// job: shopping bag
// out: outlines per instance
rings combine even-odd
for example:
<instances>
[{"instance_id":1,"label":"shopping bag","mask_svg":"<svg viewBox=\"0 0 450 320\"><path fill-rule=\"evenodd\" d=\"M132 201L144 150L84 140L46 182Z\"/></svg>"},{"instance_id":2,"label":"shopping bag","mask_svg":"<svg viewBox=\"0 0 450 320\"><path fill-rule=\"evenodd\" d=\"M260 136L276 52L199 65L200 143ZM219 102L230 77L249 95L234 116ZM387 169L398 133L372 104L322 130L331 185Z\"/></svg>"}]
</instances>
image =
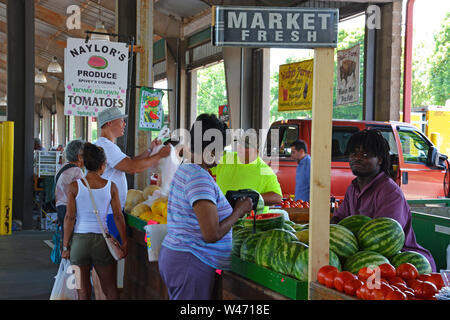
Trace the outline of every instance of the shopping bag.
<instances>
[{"instance_id":1,"label":"shopping bag","mask_svg":"<svg viewBox=\"0 0 450 320\"><path fill-rule=\"evenodd\" d=\"M50 297L50 300L78 300L77 285L76 280L76 276L73 272L73 269L68 259L62 259L58 270Z\"/></svg>"},{"instance_id":2,"label":"shopping bag","mask_svg":"<svg viewBox=\"0 0 450 320\"><path fill-rule=\"evenodd\" d=\"M171 149L170 155L160 160L158 165L160 169L161 173L161 190L154 191L161 197L167 197L169 193L169 189L174 175L180 164L180 160L178 158L176 154L176 150L170 143L169 145ZM152 152L151 155L158 153L160 149L165 146L162 144L156 147Z\"/></svg>"},{"instance_id":3,"label":"shopping bag","mask_svg":"<svg viewBox=\"0 0 450 320\"><path fill-rule=\"evenodd\" d=\"M167 224L151 224L144 226L146 233L146 238L148 253L148 258L150 262L158 261L159 252L163 241L167 233Z\"/></svg>"},{"instance_id":4,"label":"shopping bag","mask_svg":"<svg viewBox=\"0 0 450 320\"><path fill-rule=\"evenodd\" d=\"M61 252L60 245L61 239L60 226L57 226L56 230L53 236L53 243L54 245L51 254L51 261L55 264L60 264L61 262Z\"/></svg>"}]
</instances>

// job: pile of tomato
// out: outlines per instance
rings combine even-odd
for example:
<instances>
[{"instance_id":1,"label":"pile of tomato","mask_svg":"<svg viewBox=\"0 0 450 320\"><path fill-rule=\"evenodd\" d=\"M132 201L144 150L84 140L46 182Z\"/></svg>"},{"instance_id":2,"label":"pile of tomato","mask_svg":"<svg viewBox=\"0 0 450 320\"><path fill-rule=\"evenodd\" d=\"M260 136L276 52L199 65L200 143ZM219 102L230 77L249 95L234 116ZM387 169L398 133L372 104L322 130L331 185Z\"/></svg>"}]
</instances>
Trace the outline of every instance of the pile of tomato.
<instances>
[{"instance_id":1,"label":"pile of tomato","mask_svg":"<svg viewBox=\"0 0 450 320\"><path fill-rule=\"evenodd\" d=\"M397 268L387 263L379 266L377 270L366 267L359 270L358 275L345 271L339 272L336 267L327 265L319 269L317 277L318 282L328 287L358 298L364 300L436 300L435 296L444 285L441 275L438 273L422 274L420 276L415 266L409 263L400 264Z\"/></svg>"},{"instance_id":2,"label":"pile of tomato","mask_svg":"<svg viewBox=\"0 0 450 320\"><path fill-rule=\"evenodd\" d=\"M300 200L294 201L293 199L289 198L281 202L281 207L284 208L309 208L309 202L307 201Z\"/></svg>"}]
</instances>

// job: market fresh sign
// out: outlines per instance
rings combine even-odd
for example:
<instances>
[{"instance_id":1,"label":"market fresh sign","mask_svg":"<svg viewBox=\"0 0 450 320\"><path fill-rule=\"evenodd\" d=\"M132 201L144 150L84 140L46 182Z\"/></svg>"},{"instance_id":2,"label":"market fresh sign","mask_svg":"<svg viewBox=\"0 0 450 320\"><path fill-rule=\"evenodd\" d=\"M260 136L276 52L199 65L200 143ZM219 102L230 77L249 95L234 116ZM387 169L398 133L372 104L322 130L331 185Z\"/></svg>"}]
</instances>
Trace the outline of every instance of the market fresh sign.
<instances>
[{"instance_id":1,"label":"market fresh sign","mask_svg":"<svg viewBox=\"0 0 450 320\"><path fill-rule=\"evenodd\" d=\"M228 6L217 6L213 8L213 44L217 46L262 47L306 48L329 47L335 48L337 45L337 37L338 9L297 8L287 7L278 8L274 7L250 7Z\"/></svg>"},{"instance_id":2,"label":"market fresh sign","mask_svg":"<svg viewBox=\"0 0 450 320\"><path fill-rule=\"evenodd\" d=\"M84 116L91 116L96 117L99 112L109 107L116 107L123 108L124 113L126 102L126 93L128 77L128 47L126 43L90 40L86 43L85 39L68 38L67 43L67 47L65 50L65 115Z\"/></svg>"}]
</instances>

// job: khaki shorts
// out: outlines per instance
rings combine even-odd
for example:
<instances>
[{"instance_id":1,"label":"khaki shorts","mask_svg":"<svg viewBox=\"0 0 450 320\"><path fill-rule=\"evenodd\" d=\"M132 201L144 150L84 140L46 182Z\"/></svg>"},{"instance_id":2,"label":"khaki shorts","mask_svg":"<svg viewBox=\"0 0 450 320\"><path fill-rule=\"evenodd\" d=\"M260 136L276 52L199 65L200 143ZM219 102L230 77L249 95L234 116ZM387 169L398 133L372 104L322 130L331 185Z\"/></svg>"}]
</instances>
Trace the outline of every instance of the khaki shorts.
<instances>
[{"instance_id":1,"label":"khaki shorts","mask_svg":"<svg viewBox=\"0 0 450 320\"><path fill-rule=\"evenodd\" d=\"M72 237L70 249L70 261L72 265L84 266L85 265L108 265L116 262L110 253L102 234L90 233L74 233Z\"/></svg>"}]
</instances>

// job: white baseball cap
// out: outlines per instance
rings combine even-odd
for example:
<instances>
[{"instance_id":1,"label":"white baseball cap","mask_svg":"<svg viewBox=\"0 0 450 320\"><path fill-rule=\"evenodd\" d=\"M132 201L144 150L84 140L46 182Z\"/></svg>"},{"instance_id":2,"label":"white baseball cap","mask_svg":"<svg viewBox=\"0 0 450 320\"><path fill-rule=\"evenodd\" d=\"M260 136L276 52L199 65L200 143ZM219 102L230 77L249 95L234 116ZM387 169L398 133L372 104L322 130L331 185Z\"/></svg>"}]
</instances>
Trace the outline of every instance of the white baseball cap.
<instances>
[{"instance_id":1,"label":"white baseball cap","mask_svg":"<svg viewBox=\"0 0 450 320\"><path fill-rule=\"evenodd\" d=\"M122 118L127 118L128 116L122 113L118 107L110 107L98 113L97 119L99 128L100 128L105 124L110 121L111 121Z\"/></svg>"}]
</instances>

